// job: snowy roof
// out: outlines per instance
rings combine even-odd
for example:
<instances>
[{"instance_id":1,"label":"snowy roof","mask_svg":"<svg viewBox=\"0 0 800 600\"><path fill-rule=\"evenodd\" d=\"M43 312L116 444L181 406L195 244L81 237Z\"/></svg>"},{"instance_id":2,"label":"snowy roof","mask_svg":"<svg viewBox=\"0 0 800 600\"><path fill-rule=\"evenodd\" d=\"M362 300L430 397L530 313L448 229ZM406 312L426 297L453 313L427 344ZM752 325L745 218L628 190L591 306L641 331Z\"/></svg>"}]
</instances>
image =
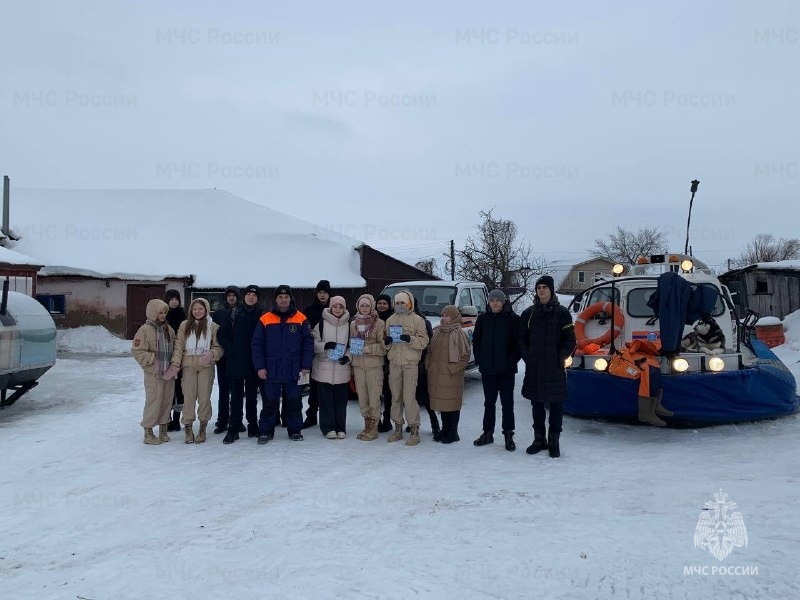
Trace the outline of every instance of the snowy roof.
<instances>
[{"instance_id":1,"label":"snowy roof","mask_svg":"<svg viewBox=\"0 0 800 600\"><path fill-rule=\"evenodd\" d=\"M327 279L337 287L362 287L367 284L360 274L360 255L354 250L361 242L221 190L56 190L15 188L11 190L10 211L11 230L20 241L12 242L14 250L28 254L47 267L42 274L79 275L141 279L196 276L194 286L204 288L223 287L231 283L261 282L313 288L320 279Z\"/></svg>"},{"instance_id":2,"label":"snowy roof","mask_svg":"<svg viewBox=\"0 0 800 600\"><path fill-rule=\"evenodd\" d=\"M5 247L0 246L0 263L14 265L37 266L41 266L43 263L37 260Z\"/></svg>"},{"instance_id":3,"label":"snowy roof","mask_svg":"<svg viewBox=\"0 0 800 600\"><path fill-rule=\"evenodd\" d=\"M744 272L750 272L756 270L767 270L790 271L800 271L800 259L789 259L780 261L756 263L730 270L722 275L725 275Z\"/></svg>"}]
</instances>

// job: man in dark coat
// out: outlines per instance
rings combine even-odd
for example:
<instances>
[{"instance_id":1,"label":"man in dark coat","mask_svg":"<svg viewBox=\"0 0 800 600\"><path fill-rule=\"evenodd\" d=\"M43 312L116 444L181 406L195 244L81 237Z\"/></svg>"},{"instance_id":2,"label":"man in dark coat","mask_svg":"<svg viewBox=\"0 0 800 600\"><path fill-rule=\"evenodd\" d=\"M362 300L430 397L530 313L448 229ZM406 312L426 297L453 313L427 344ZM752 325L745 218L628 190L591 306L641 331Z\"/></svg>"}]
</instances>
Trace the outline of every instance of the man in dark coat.
<instances>
[{"instance_id":1,"label":"man in dark coat","mask_svg":"<svg viewBox=\"0 0 800 600\"><path fill-rule=\"evenodd\" d=\"M313 302L302 311L308 320L309 326L311 330L321 321L323 309L328 307L331 295L331 288L329 280L320 280L315 289L315 297ZM306 418L303 424L304 429L318 425L317 416L319 407L318 392L318 382L312 378L309 383L308 406L306 414Z\"/></svg>"},{"instance_id":2,"label":"man in dark coat","mask_svg":"<svg viewBox=\"0 0 800 600\"><path fill-rule=\"evenodd\" d=\"M391 407L392 401L391 390L389 384L389 362L387 357L384 364L384 374L382 394L383 412L383 418L378 427L378 431L382 433L390 431L394 428L391 419ZM376 311L379 317L385 322L395 313L392 307L393 298L386 294L380 294L376 300Z\"/></svg>"},{"instance_id":3,"label":"man in dark coat","mask_svg":"<svg viewBox=\"0 0 800 600\"><path fill-rule=\"evenodd\" d=\"M532 401L534 440L525 452L535 454L547 447L552 458L560 456L559 440L562 426L563 404L567 394L565 361L574 352L576 341L571 314L566 308L560 305L555 295L553 278L545 274L536 281L534 304L521 314L520 348L526 367L521 394ZM549 405L549 433L545 435L546 405Z\"/></svg>"},{"instance_id":4,"label":"man in dark coat","mask_svg":"<svg viewBox=\"0 0 800 600\"><path fill-rule=\"evenodd\" d=\"M168 289L165 294L165 301L169 307L166 318L167 322L176 334L181 323L187 318L187 314L181 303L181 295L179 291L175 289ZM172 419L168 425L168 431L181 431L180 416L183 405L183 394L181 384L181 372L179 372L175 379L175 389L174 394Z\"/></svg>"},{"instance_id":5,"label":"man in dark coat","mask_svg":"<svg viewBox=\"0 0 800 600\"><path fill-rule=\"evenodd\" d=\"M505 439L505 449L513 452L516 448L513 438L515 428L514 405L514 389L517 364L520 359L519 341L520 329L520 317L514 313L506 295L501 289L494 289L489 294L488 311L479 315L473 332L473 354L481 374L485 401L484 405L483 432L479 438L474 441L474 445L479 446L493 443L493 436L496 420L496 404L499 393L502 409L502 428Z\"/></svg>"},{"instance_id":6,"label":"man in dark coat","mask_svg":"<svg viewBox=\"0 0 800 600\"><path fill-rule=\"evenodd\" d=\"M223 354L222 358L216 363L218 391L218 400L217 419L214 429L215 433L219 433L228 429L230 406L230 393L226 369L227 363L227 355ZM231 285L225 289L225 306L214 311L212 315L212 320L216 323L221 326L225 320L229 318L232 311L238 311L241 295L240 289L237 286Z\"/></svg>"},{"instance_id":7,"label":"man in dark coat","mask_svg":"<svg viewBox=\"0 0 800 600\"><path fill-rule=\"evenodd\" d=\"M257 437L259 433L257 414L257 397L260 380L253 365L251 346L254 332L264 311L258 305L260 289L257 285L250 285L245 289L243 305L231 307L227 310L228 315L221 324L217 337L225 352L227 359L226 370L230 393L230 418L223 444L229 444L238 439L243 417L243 399L245 398L248 437ZM214 433L220 433L216 428Z\"/></svg>"},{"instance_id":8,"label":"man in dark coat","mask_svg":"<svg viewBox=\"0 0 800 600\"><path fill-rule=\"evenodd\" d=\"M301 433L303 424L301 391L297 381L300 376L307 378L310 371L314 353L314 343L307 319L292 303L292 289L287 285L279 285L275 291L275 301L272 309L261 316L253 334L251 346L253 365L261 382L262 409L259 421L259 433L258 444L265 444L273 439L277 418L276 412L280 396L284 394L287 428L290 439L297 441L304 439Z\"/></svg>"}]
</instances>

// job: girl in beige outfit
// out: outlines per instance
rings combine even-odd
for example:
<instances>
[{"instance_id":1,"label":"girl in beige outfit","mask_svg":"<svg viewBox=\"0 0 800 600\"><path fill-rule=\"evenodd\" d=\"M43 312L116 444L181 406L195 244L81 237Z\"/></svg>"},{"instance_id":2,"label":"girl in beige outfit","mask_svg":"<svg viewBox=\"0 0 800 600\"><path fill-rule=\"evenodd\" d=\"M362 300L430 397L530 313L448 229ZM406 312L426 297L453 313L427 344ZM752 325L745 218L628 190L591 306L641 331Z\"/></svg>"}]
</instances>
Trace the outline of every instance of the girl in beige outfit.
<instances>
[{"instance_id":1,"label":"girl in beige outfit","mask_svg":"<svg viewBox=\"0 0 800 600\"><path fill-rule=\"evenodd\" d=\"M174 390L174 382L172 377L165 378L165 373L169 370L173 349L175 333L165 320L169 306L158 298L149 301L146 307L146 321L135 334L132 344L132 355L143 370L146 399L141 424L144 429L144 444L155 445L170 441L167 433ZM154 425L159 425L159 437L154 436L153 429Z\"/></svg>"},{"instance_id":2,"label":"girl in beige outfit","mask_svg":"<svg viewBox=\"0 0 800 600\"><path fill-rule=\"evenodd\" d=\"M448 305L442 311L440 325L434 329L426 359L426 365L428 373L428 387L431 409L442 413L442 428L439 441L446 444L460 440L457 429L463 400L464 380L465 369L470 357L470 342L463 330L460 312L456 306Z\"/></svg>"},{"instance_id":3,"label":"girl in beige outfit","mask_svg":"<svg viewBox=\"0 0 800 600\"><path fill-rule=\"evenodd\" d=\"M210 309L207 299L199 298L191 303L187 320L180 324L168 375L175 375L183 368L182 384L184 396L184 405L182 415L182 422L185 432L185 444L205 442L207 424L212 416L211 396L215 371L215 363L221 358L223 351L217 340L218 325L209 317ZM200 425L198 436L194 436L192 427L195 419L195 404L199 405L198 414Z\"/></svg>"},{"instance_id":4,"label":"girl in beige outfit","mask_svg":"<svg viewBox=\"0 0 800 600\"><path fill-rule=\"evenodd\" d=\"M351 360L360 410L365 422L364 430L356 435L359 440L372 441L378 438L378 423L381 413L381 397L383 386L383 368L386 351L383 341L385 334L385 322L379 318L375 308L375 301L372 295L364 294L357 299L357 313L350 325L350 344ZM363 344L360 355L353 351L354 339L357 345Z\"/></svg>"}]
</instances>

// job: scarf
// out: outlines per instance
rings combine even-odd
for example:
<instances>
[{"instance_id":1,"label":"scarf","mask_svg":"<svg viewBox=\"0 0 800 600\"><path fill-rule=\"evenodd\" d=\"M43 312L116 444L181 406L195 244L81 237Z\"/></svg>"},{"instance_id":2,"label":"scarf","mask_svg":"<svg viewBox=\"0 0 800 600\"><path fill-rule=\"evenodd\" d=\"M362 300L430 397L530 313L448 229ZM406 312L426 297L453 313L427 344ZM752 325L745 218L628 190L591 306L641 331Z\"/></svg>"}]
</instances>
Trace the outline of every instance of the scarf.
<instances>
[{"instance_id":1,"label":"scarf","mask_svg":"<svg viewBox=\"0 0 800 600\"><path fill-rule=\"evenodd\" d=\"M162 324L148 320L147 322L156 329L156 344L155 361L157 369L157 376L162 377L165 371L169 368L172 355L172 345L170 337L167 330L168 325L166 322Z\"/></svg>"},{"instance_id":2,"label":"scarf","mask_svg":"<svg viewBox=\"0 0 800 600\"><path fill-rule=\"evenodd\" d=\"M199 339L197 337L193 332L187 337L185 344L185 354L191 356L197 356L201 355L206 351L210 350L211 342L211 320L207 315L205 318L205 329Z\"/></svg>"},{"instance_id":3,"label":"scarf","mask_svg":"<svg viewBox=\"0 0 800 600\"><path fill-rule=\"evenodd\" d=\"M469 353L469 343L467 338L461 327L461 323L440 324L433 332L433 338L431 345L437 342L439 338L446 335L448 338L449 363L458 363L464 355Z\"/></svg>"},{"instance_id":4,"label":"scarf","mask_svg":"<svg viewBox=\"0 0 800 600\"><path fill-rule=\"evenodd\" d=\"M378 316L377 312L373 311L368 315L362 315L359 311L355 318L355 323L356 337L360 339L367 339L372 332Z\"/></svg>"}]
</instances>

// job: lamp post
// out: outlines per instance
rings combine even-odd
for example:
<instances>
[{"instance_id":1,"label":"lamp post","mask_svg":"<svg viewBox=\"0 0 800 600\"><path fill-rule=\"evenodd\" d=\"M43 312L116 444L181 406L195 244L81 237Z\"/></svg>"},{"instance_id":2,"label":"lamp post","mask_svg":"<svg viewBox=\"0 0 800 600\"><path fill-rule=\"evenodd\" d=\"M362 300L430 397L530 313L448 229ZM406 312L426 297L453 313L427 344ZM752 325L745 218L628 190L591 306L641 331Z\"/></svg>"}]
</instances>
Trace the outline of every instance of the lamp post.
<instances>
[{"instance_id":1,"label":"lamp post","mask_svg":"<svg viewBox=\"0 0 800 600\"><path fill-rule=\"evenodd\" d=\"M691 212L693 204L693 201L699 185L699 180L691 180L691 185L690 190L691 194L689 210L687 222L686 238L684 254L688 256L689 242L689 233L691 216Z\"/></svg>"}]
</instances>

